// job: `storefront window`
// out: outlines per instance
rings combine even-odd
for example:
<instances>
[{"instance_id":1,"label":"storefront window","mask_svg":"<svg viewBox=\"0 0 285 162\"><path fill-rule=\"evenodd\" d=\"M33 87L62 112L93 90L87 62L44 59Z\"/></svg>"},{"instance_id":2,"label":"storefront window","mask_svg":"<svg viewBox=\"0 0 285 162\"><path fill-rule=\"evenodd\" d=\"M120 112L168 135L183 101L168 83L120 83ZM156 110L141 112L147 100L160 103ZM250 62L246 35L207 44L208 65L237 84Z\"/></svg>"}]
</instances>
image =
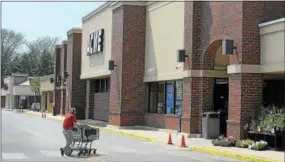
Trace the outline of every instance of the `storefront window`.
<instances>
[{"instance_id":1,"label":"storefront window","mask_svg":"<svg viewBox=\"0 0 285 162\"><path fill-rule=\"evenodd\" d=\"M157 90L157 83L150 83L149 88L149 112L152 113L157 113L157 104L158 106L157 101L158 101L157 99L158 95Z\"/></svg>"},{"instance_id":2,"label":"storefront window","mask_svg":"<svg viewBox=\"0 0 285 162\"><path fill-rule=\"evenodd\" d=\"M95 85L95 93L102 93L109 92L110 86L110 79L108 78L105 78L101 79L97 79L94 81Z\"/></svg>"},{"instance_id":3,"label":"storefront window","mask_svg":"<svg viewBox=\"0 0 285 162\"><path fill-rule=\"evenodd\" d=\"M175 99L174 96L175 98L174 93L174 83L172 82L168 82L166 86L166 100L167 98L166 103L166 113L169 114L173 114L174 112L174 103Z\"/></svg>"},{"instance_id":4,"label":"storefront window","mask_svg":"<svg viewBox=\"0 0 285 162\"><path fill-rule=\"evenodd\" d=\"M149 86L149 111L150 113L171 114L177 114L177 115L181 114L182 106L183 83L180 79L179 81L164 82L160 82L150 83Z\"/></svg>"},{"instance_id":5,"label":"storefront window","mask_svg":"<svg viewBox=\"0 0 285 162\"><path fill-rule=\"evenodd\" d=\"M158 83L158 113L163 113L161 114L165 113L165 84L163 81L162 83Z\"/></svg>"},{"instance_id":6,"label":"storefront window","mask_svg":"<svg viewBox=\"0 0 285 162\"><path fill-rule=\"evenodd\" d=\"M176 103L175 110L175 114L180 115L182 114L182 109L183 93L183 82L181 81L176 81L175 89L176 91Z\"/></svg>"}]
</instances>

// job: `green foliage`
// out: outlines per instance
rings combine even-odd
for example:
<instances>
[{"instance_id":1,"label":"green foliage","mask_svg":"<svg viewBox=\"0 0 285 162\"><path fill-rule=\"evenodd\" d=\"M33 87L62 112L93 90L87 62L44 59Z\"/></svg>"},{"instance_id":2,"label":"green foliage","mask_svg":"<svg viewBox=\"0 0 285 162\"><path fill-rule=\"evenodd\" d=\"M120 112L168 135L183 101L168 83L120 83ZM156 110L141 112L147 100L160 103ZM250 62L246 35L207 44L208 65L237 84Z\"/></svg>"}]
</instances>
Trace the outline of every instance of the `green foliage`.
<instances>
[{"instance_id":1,"label":"green foliage","mask_svg":"<svg viewBox=\"0 0 285 162\"><path fill-rule=\"evenodd\" d=\"M20 50L22 46L24 43L24 39L23 35L12 30L6 29L1 29L1 71L1 88L3 85L3 80L5 76L10 75L11 71L11 63L14 58L20 53Z\"/></svg>"},{"instance_id":2,"label":"green foliage","mask_svg":"<svg viewBox=\"0 0 285 162\"><path fill-rule=\"evenodd\" d=\"M261 106L257 111L257 112L254 117L251 121L251 129L256 129L254 128L260 127L264 130L269 131L271 131L272 128L279 130L283 129L285 126L285 111L284 107L282 107L280 108L273 105L265 107L263 106Z\"/></svg>"},{"instance_id":3,"label":"green foliage","mask_svg":"<svg viewBox=\"0 0 285 162\"><path fill-rule=\"evenodd\" d=\"M248 146L248 148L254 150L258 151L265 150L267 149L268 143L265 141L258 141L260 142L256 142Z\"/></svg>"},{"instance_id":4,"label":"green foliage","mask_svg":"<svg viewBox=\"0 0 285 162\"><path fill-rule=\"evenodd\" d=\"M53 74L54 66L54 62L53 53L55 45L60 41L57 37L41 37L36 40L32 41L25 41L23 36L21 33L17 33L12 30L3 29L1 34L2 38L1 45L2 46L1 53L2 51L1 77L2 87L3 85L3 81L4 77L9 75L12 73L24 73L30 76L44 76L48 75ZM24 44L26 48L19 48L24 47ZM25 51L22 49L26 49Z\"/></svg>"},{"instance_id":5,"label":"green foliage","mask_svg":"<svg viewBox=\"0 0 285 162\"><path fill-rule=\"evenodd\" d=\"M40 77L32 77L34 78L30 78L30 86L33 92L35 92L38 96L40 93Z\"/></svg>"},{"instance_id":6,"label":"green foliage","mask_svg":"<svg viewBox=\"0 0 285 162\"><path fill-rule=\"evenodd\" d=\"M235 145L237 146L235 147L243 148L247 148L255 142L253 141L248 139L246 140L238 140Z\"/></svg>"}]
</instances>

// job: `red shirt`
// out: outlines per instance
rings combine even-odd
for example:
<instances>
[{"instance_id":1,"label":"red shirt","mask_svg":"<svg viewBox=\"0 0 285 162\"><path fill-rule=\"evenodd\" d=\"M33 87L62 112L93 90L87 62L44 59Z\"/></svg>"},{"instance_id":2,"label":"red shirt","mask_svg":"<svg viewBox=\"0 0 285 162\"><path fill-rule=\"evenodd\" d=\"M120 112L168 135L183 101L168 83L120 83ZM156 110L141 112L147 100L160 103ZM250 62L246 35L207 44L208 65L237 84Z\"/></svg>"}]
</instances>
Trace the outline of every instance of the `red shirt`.
<instances>
[{"instance_id":1,"label":"red shirt","mask_svg":"<svg viewBox=\"0 0 285 162\"><path fill-rule=\"evenodd\" d=\"M63 128L65 129L69 129L73 128L75 122L77 122L76 116L72 114L67 114L64 120L63 124Z\"/></svg>"}]
</instances>

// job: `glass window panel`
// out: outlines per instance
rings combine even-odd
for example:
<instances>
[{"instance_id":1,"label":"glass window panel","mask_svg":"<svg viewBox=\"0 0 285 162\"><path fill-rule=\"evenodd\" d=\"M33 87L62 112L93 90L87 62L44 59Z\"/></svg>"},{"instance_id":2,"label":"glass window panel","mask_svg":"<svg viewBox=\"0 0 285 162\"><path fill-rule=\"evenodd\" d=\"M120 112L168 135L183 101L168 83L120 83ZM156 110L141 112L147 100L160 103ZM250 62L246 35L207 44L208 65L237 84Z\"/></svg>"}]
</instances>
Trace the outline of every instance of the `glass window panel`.
<instances>
[{"instance_id":1,"label":"glass window panel","mask_svg":"<svg viewBox=\"0 0 285 162\"><path fill-rule=\"evenodd\" d=\"M165 83L158 83L158 113L165 113Z\"/></svg>"}]
</instances>

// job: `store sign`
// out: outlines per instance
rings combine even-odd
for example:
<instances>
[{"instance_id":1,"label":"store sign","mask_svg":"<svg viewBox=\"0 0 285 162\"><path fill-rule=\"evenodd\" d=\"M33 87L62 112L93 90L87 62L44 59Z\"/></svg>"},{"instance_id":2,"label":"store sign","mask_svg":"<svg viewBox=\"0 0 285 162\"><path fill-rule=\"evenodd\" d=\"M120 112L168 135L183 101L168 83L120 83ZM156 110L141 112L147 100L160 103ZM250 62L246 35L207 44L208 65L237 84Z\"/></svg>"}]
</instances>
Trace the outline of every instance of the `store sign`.
<instances>
[{"instance_id":1,"label":"store sign","mask_svg":"<svg viewBox=\"0 0 285 162\"><path fill-rule=\"evenodd\" d=\"M88 39L87 54L88 56L91 55L98 53L103 52L104 44L104 29L99 29L101 30L98 30L90 34Z\"/></svg>"}]
</instances>

